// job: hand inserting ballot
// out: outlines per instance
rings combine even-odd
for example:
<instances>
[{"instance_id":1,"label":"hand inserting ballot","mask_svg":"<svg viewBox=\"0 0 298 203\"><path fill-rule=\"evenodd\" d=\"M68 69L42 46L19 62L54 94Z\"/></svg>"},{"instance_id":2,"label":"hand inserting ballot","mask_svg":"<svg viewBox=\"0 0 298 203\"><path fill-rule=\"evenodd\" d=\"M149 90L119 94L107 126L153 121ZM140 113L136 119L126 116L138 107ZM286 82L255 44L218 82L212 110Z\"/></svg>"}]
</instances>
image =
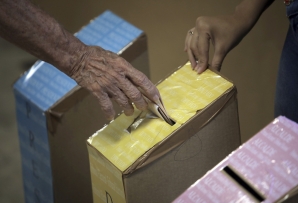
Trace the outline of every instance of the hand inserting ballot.
<instances>
[{"instance_id":1,"label":"hand inserting ballot","mask_svg":"<svg viewBox=\"0 0 298 203\"><path fill-rule=\"evenodd\" d=\"M143 110L147 108L147 104L142 95L144 95L153 102L157 103L161 100L159 92L153 83L142 73L136 69L124 59L116 54L95 46L88 46L84 44L61 26L55 19L36 6L29 0L0 0L0 36L13 43L40 59L53 65L61 71L76 80L78 84L87 89L99 100L100 107L108 120L113 120L115 113L111 100L115 100L117 104L121 107L126 115L132 115L134 110L132 104L133 102L138 109Z\"/></svg>"},{"instance_id":2,"label":"hand inserting ballot","mask_svg":"<svg viewBox=\"0 0 298 203\"><path fill-rule=\"evenodd\" d=\"M126 60L114 53L95 46L86 46L83 53L79 53L79 58L72 68L70 76L77 81L79 85L88 89L92 94L98 98L101 107L107 118L111 120L114 117L115 113L111 99L115 100L117 104L121 107L126 115L132 115L134 110L132 103L140 110L145 110L147 107L147 103L143 97L143 93L148 98L155 103L159 103L160 97L159 92L153 83L141 72L133 68Z\"/></svg>"}]
</instances>

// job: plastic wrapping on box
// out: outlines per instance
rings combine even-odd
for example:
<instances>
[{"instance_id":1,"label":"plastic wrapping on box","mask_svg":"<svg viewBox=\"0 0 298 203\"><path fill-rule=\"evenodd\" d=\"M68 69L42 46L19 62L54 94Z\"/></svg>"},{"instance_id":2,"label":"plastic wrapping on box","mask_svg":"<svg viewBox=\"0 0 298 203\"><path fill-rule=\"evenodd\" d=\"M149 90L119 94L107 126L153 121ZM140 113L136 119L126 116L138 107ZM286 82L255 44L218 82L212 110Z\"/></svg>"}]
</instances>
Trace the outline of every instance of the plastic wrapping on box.
<instances>
[{"instance_id":1,"label":"plastic wrapping on box","mask_svg":"<svg viewBox=\"0 0 298 203\"><path fill-rule=\"evenodd\" d=\"M109 160L120 170L127 173L131 173L138 165L137 163L147 157L146 151L154 149L154 146L170 135L199 111L209 105L220 96L233 87L233 84L217 74L209 70L199 75L193 71L189 62L156 86L160 92L166 109L171 117L176 123L171 126L159 118L143 117L136 128L131 128L130 132L126 130L136 121L142 112L136 109L133 116L128 117L122 114L108 125L93 135L87 142L95 148L104 156ZM129 168L133 164L134 168Z\"/></svg>"}]
</instances>

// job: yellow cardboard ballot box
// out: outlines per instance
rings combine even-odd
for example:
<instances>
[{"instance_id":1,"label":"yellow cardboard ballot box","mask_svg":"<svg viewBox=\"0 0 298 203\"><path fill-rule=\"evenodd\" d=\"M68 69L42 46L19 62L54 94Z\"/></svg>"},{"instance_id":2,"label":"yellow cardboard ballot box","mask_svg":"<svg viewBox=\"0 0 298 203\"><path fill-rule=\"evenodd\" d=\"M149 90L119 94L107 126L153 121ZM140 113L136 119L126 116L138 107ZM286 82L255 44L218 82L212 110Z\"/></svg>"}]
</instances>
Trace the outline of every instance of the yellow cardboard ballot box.
<instances>
[{"instance_id":1,"label":"yellow cardboard ballot box","mask_svg":"<svg viewBox=\"0 0 298 203\"><path fill-rule=\"evenodd\" d=\"M207 70L199 75L193 71L189 63L187 63L157 85L168 113L175 122L172 126L161 119L153 116L148 112L142 112L136 109L133 116L128 117L122 114L109 124L98 131L87 140L91 173L93 197L94 202L123 203L165 203L173 200L186 189L189 185L202 176L226 156L240 145L239 120L235 85L217 73Z\"/></svg>"}]
</instances>

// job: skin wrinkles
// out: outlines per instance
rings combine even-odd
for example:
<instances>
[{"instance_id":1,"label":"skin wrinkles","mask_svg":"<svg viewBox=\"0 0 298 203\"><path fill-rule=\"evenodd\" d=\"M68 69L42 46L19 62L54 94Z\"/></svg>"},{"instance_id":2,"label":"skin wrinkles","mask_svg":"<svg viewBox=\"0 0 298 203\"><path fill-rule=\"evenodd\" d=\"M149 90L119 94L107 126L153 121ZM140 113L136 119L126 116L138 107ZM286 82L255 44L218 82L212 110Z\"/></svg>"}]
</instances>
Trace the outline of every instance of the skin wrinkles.
<instances>
[{"instance_id":1,"label":"skin wrinkles","mask_svg":"<svg viewBox=\"0 0 298 203\"><path fill-rule=\"evenodd\" d=\"M91 92L99 100L99 105L108 120L112 120L115 115L111 99L115 100L118 105L123 109L126 115L133 114L132 101L138 109L143 109L148 106L143 97L143 93L152 101L156 103L160 100L160 96L159 92L155 86L144 74L132 67L130 63L116 54L96 46L90 46L86 45L66 30L52 17L36 6L29 0L0 0L0 36L42 60L51 64L64 73L74 79L77 83Z\"/></svg>"},{"instance_id":2,"label":"skin wrinkles","mask_svg":"<svg viewBox=\"0 0 298 203\"><path fill-rule=\"evenodd\" d=\"M95 83L99 84L95 89L93 84L91 91L105 92L107 93L104 97L96 96L103 101L101 107L105 112L111 112L110 102L106 102L105 96L114 99L119 106L123 108L126 115L133 115L133 107L131 102L134 102L138 108L142 110L146 109L147 105L141 94L138 89L134 86L126 76L127 69L131 68L126 60L119 58L112 60L117 57L117 55L108 51L104 51L98 47L94 47L91 51L83 55L83 57L79 60L79 64L72 68L73 73L71 77L78 81L80 85L85 86L89 84ZM144 81L143 85L151 85L144 79L142 80ZM100 57L97 57L98 53L102 53ZM96 52L97 49L100 52Z\"/></svg>"}]
</instances>

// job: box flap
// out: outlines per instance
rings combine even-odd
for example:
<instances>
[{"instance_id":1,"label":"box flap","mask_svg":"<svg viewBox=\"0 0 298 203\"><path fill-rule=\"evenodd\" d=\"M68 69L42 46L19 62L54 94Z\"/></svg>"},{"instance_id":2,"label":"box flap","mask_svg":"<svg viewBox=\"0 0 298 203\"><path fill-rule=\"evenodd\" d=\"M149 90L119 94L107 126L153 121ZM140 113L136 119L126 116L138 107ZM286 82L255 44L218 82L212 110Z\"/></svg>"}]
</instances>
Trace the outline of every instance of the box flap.
<instances>
[{"instance_id":1,"label":"box flap","mask_svg":"<svg viewBox=\"0 0 298 203\"><path fill-rule=\"evenodd\" d=\"M127 117L123 114L92 136L88 141L91 144L118 168L123 172L129 168L134 163L144 159L143 155L158 143L170 135L182 125L195 115L197 111L203 109L211 103L223 95L229 90L233 88L233 84L219 75L209 70L199 75L193 71L189 62L163 81L157 86L162 96L166 109L176 124L171 126L160 119L151 119L148 117L142 120L138 118L142 112L136 109L133 116ZM129 133L127 130L135 121L139 122L136 128Z\"/></svg>"},{"instance_id":2,"label":"box flap","mask_svg":"<svg viewBox=\"0 0 298 203\"><path fill-rule=\"evenodd\" d=\"M165 139L158 143L144 154L125 171L125 174L128 174L134 171L147 165L170 151L181 144L192 136L206 125L225 108L231 103L236 100L237 91L235 87L228 90L221 96L213 102L203 109L197 112L195 116L188 121L194 121L183 124L184 128L177 129L174 134L165 138ZM192 125L189 123L194 123Z\"/></svg>"},{"instance_id":3,"label":"box flap","mask_svg":"<svg viewBox=\"0 0 298 203\"><path fill-rule=\"evenodd\" d=\"M288 198L295 193L294 189L298 187L298 153L297 149L298 139L298 125L285 117L280 116L273 121L222 161L204 176L191 186L173 202L197 202L199 198L203 202L208 202L212 200L223 202L274 202L279 202Z\"/></svg>"},{"instance_id":4,"label":"box flap","mask_svg":"<svg viewBox=\"0 0 298 203\"><path fill-rule=\"evenodd\" d=\"M104 13L89 22L91 23L84 27L78 32L74 35L87 45L94 45L99 46L107 50L117 53L121 52L121 50L127 46L143 33L143 31L134 26L108 10L104 12Z\"/></svg>"},{"instance_id":5,"label":"box flap","mask_svg":"<svg viewBox=\"0 0 298 203\"><path fill-rule=\"evenodd\" d=\"M53 66L43 61L37 61L28 72L27 72L18 79L14 85L15 89L20 92L44 111L45 111L60 99L68 92L74 88L77 84L74 80L69 77ZM96 45L116 53L120 53L135 41L139 36L144 35L142 31L124 20L108 10L94 19L87 25L74 35L87 45Z\"/></svg>"}]
</instances>

